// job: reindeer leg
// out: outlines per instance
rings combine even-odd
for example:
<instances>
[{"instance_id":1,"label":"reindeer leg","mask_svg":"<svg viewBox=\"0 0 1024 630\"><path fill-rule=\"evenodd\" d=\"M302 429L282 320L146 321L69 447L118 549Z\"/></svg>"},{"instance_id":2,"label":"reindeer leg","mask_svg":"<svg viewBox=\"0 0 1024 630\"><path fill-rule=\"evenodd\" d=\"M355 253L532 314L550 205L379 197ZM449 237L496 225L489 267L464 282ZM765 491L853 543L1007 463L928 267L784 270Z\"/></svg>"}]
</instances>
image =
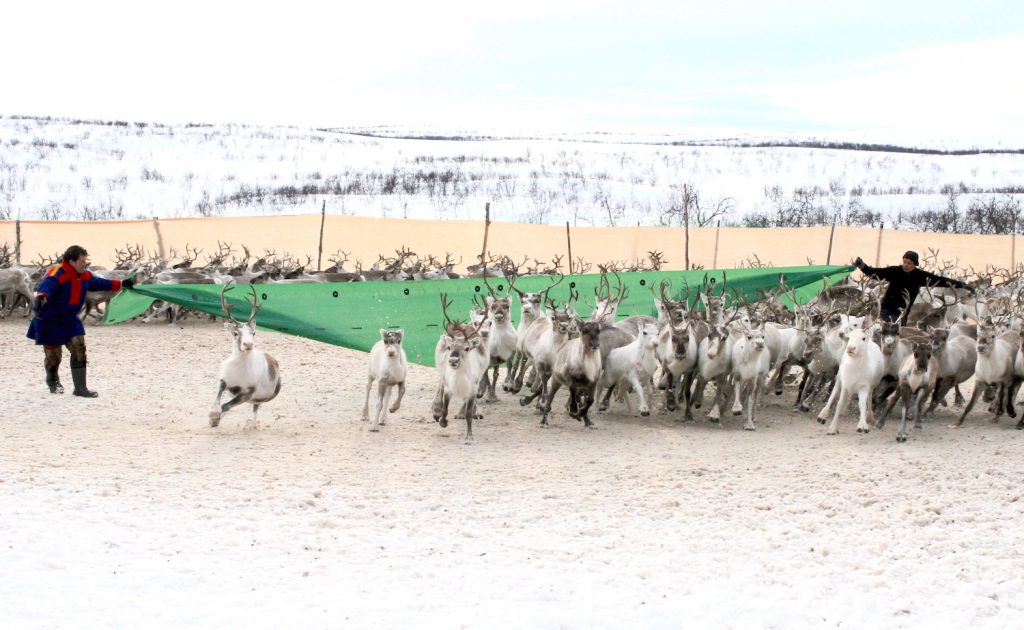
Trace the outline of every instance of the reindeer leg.
<instances>
[{"instance_id":1,"label":"reindeer leg","mask_svg":"<svg viewBox=\"0 0 1024 630\"><path fill-rule=\"evenodd\" d=\"M866 434L870 432L871 426L873 422L873 404L871 390L865 388L857 392L860 414L857 428L857 432Z\"/></svg>"},{"instance_id":2,"label":"reindeer leg","mask_svg":"<svg viewBox=\"0 0 1024 630\"><path fill-rule=\"evenodd\" d=\"M608 387L602 400L599 406L599 411L605 411L609 408L610 404L610 399L615 389L617 384L613 384Z\"/></svg>"},{"instance_id":3,"label":"reindeer leg","mask_svg":"<svg viewBox=\"0 0 1024 630\"><path fill-rule=\"evenodd\" d=\"M369 421L369 401L371 389L375 378L372 374L369 375L365 393L364 404L362 411L361 421Z\"/></svg>"},{"instance_id":4,"label":"reindeer leg","mask_svg":"<svg viewBox=\"0 0 1024 630\"><path fill-rule=\"evenodd\" d=\"M896 392L887 406L885 412L883 412L882 417L875 421L874 422L874 428L880 429L886 425L886 420L898 401L904 401L904 405L906 404L904 399L903 390L906 385L900 385L896 390Z\"/></svg>"},{"instance_id":5,"label":"reindeer leg","mask_svg":"<svg viewBox=\"0 0 1024 630\"><path fill-rule=\"evenodd\" d=\"M476 412L476 407L477 403L475 399L471 398L466 402L466 410L465 417L467 430L464 443L467 445L471 445L473 443L474 439L472 431L472 422Z\"/></svg>"},{"instance_id":6,"label":"reindeer leg","mask_svg":"<svg viewBox=\"0 0 1024 630\"><path fill-rule=\"evenodd\" d=\"M446 392L442 394L441 412L439 420L439 423L442 428L447 427L448 423L448 418L449 407L451 399L451 395Z\"/></svg>"},{"instance_id":7,"label":"reindeer leg","mask_svg":"<svg viewBox=\"0 0 1024 630\"><path fill-rule=\"evenodd\" d=\"M963 423L967 415L973 407L977 399L982 392L983 388L980 383L976 383L970 399L956 424L951 426L954 428L959 428Z\"/></svg>"},{"instance_id":8,"label":"reindeer leg","mask_svg":"<svg viewBox=\"0 0 1024 630\"><path fill-rule=\"evenodd\" d=\"M387 417L387 404L390 397L390 391L392 386L382 379L378 383L375 399L375 405L374 422L370 427L370 431L374 432L378 431L378 426L385 426Z\"/></svg>"},{"instance_id":9,"label":"reindeer leg","mask_svg":"<svg viewBox=\"0 0 1024 630\"><path fill-rule=\"evenodd\" d=\"M398 389L397 396L395 402L391 406L389 410L392 414L393 413L399 410L402 399L404 396L406 387L404 380L397 384Z\"/></svg>"},{"instance_id":10,"label":"reindeer leg","mask_svg":"<svg viewBox=\"0 0 1024 630\"><path fill-rule=\"evenodd\" d=\"M245 425L245 430L258 430L260 426L258 418L258 410L260 406L260 403L252 403L253 410L253 414L251 420Z\"/></svg>"},{"instance_id":11,"label":"reindeer leg","mask_svg":"<svg viewBox=\"0 0 1024 630\"><path fill-rule=\"evenodd\" d=\"M547 391L541 402L542 419L540 425L543 429L548 427L548 417L550 413L553 398L555 394L561 387L561 383L552 377L548 382L546 386Z\"/></svg>"},{"instance_id":12,"label":"reindeer leg","mask_svg":"<svg viewBox=\"0 0 1024 630\"><path fill-rule=\"evenodd\" d=\"M650 409L646 399L645 390L638 377L635 373L630 375L630 381L639 398L639 412L642 417L646 417L650 416ZM629 400L627 396L627 402Z\"/></svg>"},{"instance_id":13,"label":"reindeer leg","mask_svg":"<svg viewBox=\"0 0 1024 630\"><path fill-rule=\"evenodd\" d=\"M493 366L493 374L489 382L487 402L498 402L498 398L496 395L497 382L499 377L500 364Z\"/></svg>"},{"instance_id":14,"label":"reindeer leg","mask_svg":"<svg viewBox=\"0 0 1024 630\"><path fill-rule=\"evenodd\" d=\"M444 409L444 391L443 384L439 384L432 404L432 414L435 421L439 421L443 414L448 413Z\"/></svg>"},{"instance_id":15,"label":"reindeer leg","mask_svg":"<svg viewBox=\"0 0 1024 630\"><path fill-rule=\"evenodd\" d=\"M761 380L760 378L755 378L754 382L748 385L749 392L747 396L747 420L744 426L744 430L751 431L757 430L754 421L754 409Z\"/></svg>"},{"instance_id":16,"label":"reindeer leg","mask_svg":"<svg viewBox=\"0 0 1024 630\"><path fill-rule=\"evenodd\" d=\"M595 429L595 427L589 418L588 412L595 399L593 386L584 388L580 395L582 399L582 405L578 410L579 419L583 420L585 428Z\"/></svg>"},{"instance_id":17,"label":"reindeer leg","mask_svg":"<svg viewBox=\"0 0 1024 630\"><path fill-rule=\"evenodd\" d=\"M817 422L820 424L826 424L828 416L832 412L832 407L840 397L841 387L837 378L832 390L824 408L819 413L817 417Z\"/></svg>"},{"instance_id":18,"label":"reindeer leg","mask_svg":"<svg viewBox=\"0 0 1024 630\"><path fill-rule=\"evenodd\" d=\"M838 402L836 405L834 415L830 424L827 429L826 435L835 435L839 432L837 431L839 418L849 403L851 395L849 391L842 387L837 380L834 390L841 390L838 396ZM819 416L819 422L822 422L821 418ZM832 397L830 395L830 402Z\"/></svg>"},{"instance_id":19,"label":"reindeer leg","mask_svg":"<svg viewBox=\"0 0 1024 630\"><path fill-rule=\"evenodd\" d=\"M675 378L671 371L663 367L663 377L658 386L659 389L664 389L665 393L665 406L667 411L675 411L678 407L675 391L678 382Z\"/></svg>"},{"instance_id":20,"label":"reindeer leg","mask_svg":"<svg viewBox=\"0 0 1024 630\"><path fill-rule=\"evenodd\" d=\"M220 380L214 404L209 414L209 423L211 427L216 428L219 424L222 414L221 403L220 403L223 393L226 388L226 384L224 380Z\"/></svg>"},{"instance_id":21,"label":"reindeer leg","mask_svg":"<svg viewBox=\"0 0 1024 630\"><path fill-rule=\"evenodd\" d=\"M680 392L684 405L684 411L683 422L694 422L695 420L691 410L693 396L692 392L693 378L693 374L686 374L679 380Z\"/></svg>"},{"instance_id":22,"label":"reindeer leg","mask_svg":"<svg viewBox=\"0 0 1024 630\"><path fill-rule=\"evenodd\" d=\"M896 440L899 444L907 441L908 434L906 429L908 417L911 410L911 404L916 410L921 391L918 392L917 397L912 398L912 394L907 387L901 385L899 397L902 401L902 410L900 423L897 429ZM895 403L895 396L893 401ZM891 409L892 405L888 407Z\"/></svg>"}]
</instances>

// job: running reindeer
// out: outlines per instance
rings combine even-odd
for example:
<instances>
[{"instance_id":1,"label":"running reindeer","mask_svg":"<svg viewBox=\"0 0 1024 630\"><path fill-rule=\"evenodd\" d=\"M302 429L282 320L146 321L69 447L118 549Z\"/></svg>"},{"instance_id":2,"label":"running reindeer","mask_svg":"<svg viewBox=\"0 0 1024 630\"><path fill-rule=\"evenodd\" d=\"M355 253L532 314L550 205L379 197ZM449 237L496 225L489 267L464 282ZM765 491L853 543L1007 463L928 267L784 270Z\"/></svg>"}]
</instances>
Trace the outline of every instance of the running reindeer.
<instances>
[{"instance_id":1,"label":"running reindeer","mask_svg":"<svg viewBox=\"0 0 1024 630\"><path fill-rule=\"evenodd\" d=\"M257 416L259 405L275 398L281 390L281 380L278 362L271 355L255 347L255 319L260 306L255 289L250 285L252 296L250 315L244 323L233 318L226 296L234 285L223 287L220 295L222 308L226 317L225 328L231 332L233 339L231 355L221 364L217 396L209 414L209 425L215 428L219 425L222 415L237 405L248 402L252 404L253 412L251 420L245 425L246 430L259 428ZM226 389L233 397L221 405L221 399Z\"/></svg>"},{"instance_id":2,"label":"running reindeer","mask_svg":"<svg viewBox=\"0 0 1024 630\"><path fill-rule=\"evenodd\" d=\"M487 338L479 333L489 320L485 318L475 325L452 320L447 312L452 303L443 292L441 296L442 311L445 321L445 331L439 339L435 349L435 365L439 375L439 386L432 406L433 418L443 427L447 427L450 404L453 398L462 401L461 414L466 420L466 432L465 441L467 445L473 443L472 422L477 415L476 404L477 389L490 363Z\"/></svg>"},{"instance_id":3,"label":"running reindeer","mask_svg":"<svg viewBox=\"0 0 1024 630\"><path fill-rule=\"evenodd\" d=\"M379 431L378 427L386 424L388 412L393 413L398 410L405 392L405 382L407 371L407 357L402 345L404 330L389 330L381 328L380 331L381 339L375 343L370 352L370 364L362 417L362 421L369 421L369 405L371 390L376 380L377 390L374 397L374 421L370 426L370 432ZM398 393L394 403L388 408L391 391L397 385Z\"/></svg>"}]
</instances>

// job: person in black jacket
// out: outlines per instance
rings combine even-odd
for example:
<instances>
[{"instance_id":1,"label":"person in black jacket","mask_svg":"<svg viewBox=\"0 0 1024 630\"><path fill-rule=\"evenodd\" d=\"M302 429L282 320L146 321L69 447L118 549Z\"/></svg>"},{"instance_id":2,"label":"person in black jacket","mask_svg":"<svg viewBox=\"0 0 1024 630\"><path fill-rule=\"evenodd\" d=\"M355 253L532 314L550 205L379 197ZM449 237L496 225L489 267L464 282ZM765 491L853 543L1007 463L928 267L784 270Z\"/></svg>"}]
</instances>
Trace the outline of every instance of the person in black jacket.
<instances>
[{"instance_id":1,"label":"person in black jacket","mask_svg":"<svg viewBox=\"0 0 1024 630\"><path fill-rule=\"evenodd\" d=\"M905 326L910 308L922 287L945 287L965 289L973 294L975 289L961 281L928 272L919 268L919 257L916 251L908 251L903 255L902 264L879 268L870 267L858 256L853 264L866 276L887 281L888 286L881 300L881 317L883 321L900 323Z\"/></svg>"}]
</instances>

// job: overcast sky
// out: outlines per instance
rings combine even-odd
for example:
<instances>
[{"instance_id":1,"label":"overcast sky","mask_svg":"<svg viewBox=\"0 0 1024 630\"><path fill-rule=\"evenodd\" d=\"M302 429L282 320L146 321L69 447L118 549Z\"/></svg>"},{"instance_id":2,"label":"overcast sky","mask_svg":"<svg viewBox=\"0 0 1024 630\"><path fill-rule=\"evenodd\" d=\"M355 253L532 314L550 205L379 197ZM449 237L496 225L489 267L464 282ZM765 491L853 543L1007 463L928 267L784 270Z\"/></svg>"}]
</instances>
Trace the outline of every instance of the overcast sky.
<instances>
[{"instance_id":1,"label":"overcast sky","mask_svg":"<svg viewBox=\"0 0 1024 630\"><path fill-rule=\"evenodd\" d=\"M287 124L322 127L379 125L590 130L629 128L802 133L872 129L911 129L991 136L994 130L1024 137L1024 88L1019 75L1024 53L1024 4L1017 0L860 0L856 2L741 0L633 2L521 0L500 3L454 0L427 2L192 2L39 1L10 3L3 8L4 32L0 40L0 113L160 122L223 122Z\"/></svg>"}]
</instances>

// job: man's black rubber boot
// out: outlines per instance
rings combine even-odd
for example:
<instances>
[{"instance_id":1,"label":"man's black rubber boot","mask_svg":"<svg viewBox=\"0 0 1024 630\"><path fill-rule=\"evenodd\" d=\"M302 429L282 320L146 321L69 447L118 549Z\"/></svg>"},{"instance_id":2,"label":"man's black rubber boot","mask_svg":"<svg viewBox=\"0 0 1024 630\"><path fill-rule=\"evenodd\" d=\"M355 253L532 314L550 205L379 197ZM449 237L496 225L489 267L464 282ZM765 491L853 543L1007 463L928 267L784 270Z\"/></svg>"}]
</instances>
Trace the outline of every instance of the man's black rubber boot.
<instances>
[{"instance_id":1,"label":"man's black rubber boot","mask_svg":"<svg viewBox=\"0 0 1024 630\"><path fill-rule=\"evenodd\" d=\"M46 383L49 388L51 394L63 394L65 390L59 380L58 371L58 367L46 368Z\"/></svg>"},{"instance_id":2,"label":"man's black rubber boot","mask_svg":"<svg viewBox=\"0 0 1024 630\"><path fill-rule=\"evenodd\" d=\"M81 397L92 398L98 397L98 393L94 391L90 391L86 386L87 382L86 373L87 368L84 366L79 367L71 367L72 380L74 385L73 395Z\"/></svg>"}]
</instances>

